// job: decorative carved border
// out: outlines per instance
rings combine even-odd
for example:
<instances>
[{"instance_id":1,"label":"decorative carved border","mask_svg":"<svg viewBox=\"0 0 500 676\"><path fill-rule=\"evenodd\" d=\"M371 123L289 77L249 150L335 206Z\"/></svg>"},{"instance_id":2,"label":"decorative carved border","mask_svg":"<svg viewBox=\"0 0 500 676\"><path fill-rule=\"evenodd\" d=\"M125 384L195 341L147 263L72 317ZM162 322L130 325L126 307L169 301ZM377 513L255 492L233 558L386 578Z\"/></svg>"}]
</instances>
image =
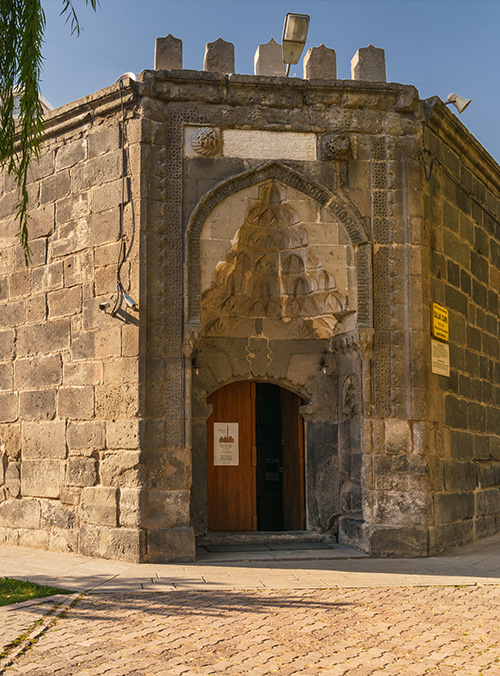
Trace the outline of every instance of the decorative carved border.
<instances>
[{"instance_id":1,"label":"decorative carved border","mask_svg":"<svg viewBox=\"0 0 500 676\"><path fill-rule=\"evenodd\" d=\"M289 167L277 162L270 162L255 170L243 173L224 181L203 197L193 211L188 224L187 233L186 262L188 299L187 306L187 323L191 325L200 325L200 286L201 282L200 257L200 239L203 226L211 212L226 198L240 191L270 179L274 179L305 194L316 201L336 218L345 229L352 244L358 245L366 244L368 240L360 215L352 204ZM358 299L363 299L359 318L360 326L371 326L371 266L365 262L357 268Z\"/></svg>"}]
</instances>

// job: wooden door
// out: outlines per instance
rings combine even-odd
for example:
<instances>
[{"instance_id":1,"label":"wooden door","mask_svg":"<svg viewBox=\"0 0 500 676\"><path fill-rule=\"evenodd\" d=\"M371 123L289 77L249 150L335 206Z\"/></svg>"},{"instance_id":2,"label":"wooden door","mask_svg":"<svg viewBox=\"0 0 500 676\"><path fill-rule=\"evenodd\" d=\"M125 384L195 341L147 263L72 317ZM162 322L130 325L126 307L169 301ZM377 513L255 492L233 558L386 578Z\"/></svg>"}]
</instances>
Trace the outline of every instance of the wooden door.
<instances>
[{"instance_id":1,"label":"wooden door","mask_svg":"<svg viewBox=\"0 0 500 676\"><path fill-rule=\"evenodd\" d=\"M281 388L281 419L282 441L283 487L283 524L284 530L305 530L305 496L304 463L304 422L299 410L302 402L298 396L287 390Z\"/></svg>"},{"instance_id":2,"label":"wooden door","mask_svg":"<svg viewBox=\"0 0 500 676\"><path fill-rule=\"evenodd\" d=\"M212 531L251 531L257 529L256 505L256 486L255 407L255 383L247 382L236 382L223 387L209 396L208 401L213 407L213 411L207 422L208 474L208 528ZM225 444L229 450L225 456L221 455L221 442L235 437L234 429L238 435L237 444ZM220 435L221 426L228 431L227 435ZM233 457L237 447L238 458ZM220 462L234 464L215 464Z\"/></svg>"}]
</instances>

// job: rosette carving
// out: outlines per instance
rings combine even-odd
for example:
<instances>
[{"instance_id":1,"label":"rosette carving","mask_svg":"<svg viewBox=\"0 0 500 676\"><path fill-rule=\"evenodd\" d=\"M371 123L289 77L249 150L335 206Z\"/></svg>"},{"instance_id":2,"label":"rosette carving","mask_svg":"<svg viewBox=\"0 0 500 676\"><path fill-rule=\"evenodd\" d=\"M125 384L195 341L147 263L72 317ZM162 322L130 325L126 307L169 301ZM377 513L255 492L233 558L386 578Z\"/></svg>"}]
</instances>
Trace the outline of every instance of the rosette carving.
<instances>
[{"instance_id":1,"label":"rosette carving","mask_svg":"<svg viewBox=\"0 0 500 676\"><path fill-rule=\"evenodd\" d=\"M220 152L221 144L221 135L218 129L211 127L200 127L194 131L191 137L191 145L193 150L200 155L207 157L212 157L216 155Z\"/></svg>"}]
</instances>

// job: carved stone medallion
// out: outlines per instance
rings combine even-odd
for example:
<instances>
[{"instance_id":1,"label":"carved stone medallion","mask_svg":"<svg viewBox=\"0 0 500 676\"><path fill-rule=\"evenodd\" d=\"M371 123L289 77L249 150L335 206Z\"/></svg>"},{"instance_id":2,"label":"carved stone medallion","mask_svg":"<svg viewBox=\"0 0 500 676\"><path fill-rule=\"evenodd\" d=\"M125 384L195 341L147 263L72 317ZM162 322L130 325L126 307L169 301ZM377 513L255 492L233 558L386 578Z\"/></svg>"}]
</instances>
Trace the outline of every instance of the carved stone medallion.
<instances>
[{"instance_id":1,"label":"carved stone medallion","mask_svg":"<svg viewBox=\"0 0 500 676\"><path fill-rule=\"evenodd\" d=\"M210 157L216 156L220 152L221 144L221 137L220 132L218 129L211 127L200 127L194 131L191 137L191 145L193 150L200 155Z\"/></svg>"}]
</instances>

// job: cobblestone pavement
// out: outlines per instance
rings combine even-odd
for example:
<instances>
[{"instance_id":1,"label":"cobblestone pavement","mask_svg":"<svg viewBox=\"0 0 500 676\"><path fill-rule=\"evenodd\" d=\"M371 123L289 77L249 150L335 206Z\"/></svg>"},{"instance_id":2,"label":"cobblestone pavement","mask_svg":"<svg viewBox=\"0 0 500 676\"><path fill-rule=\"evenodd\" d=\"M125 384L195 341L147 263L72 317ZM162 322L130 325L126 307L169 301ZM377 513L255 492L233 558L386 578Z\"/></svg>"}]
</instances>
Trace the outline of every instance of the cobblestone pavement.
<instances>
[{"instance_id":1,"label":"cobblestone pavement","mask_svg":"<svg viewBox=\"0 0 500 676\"><path fill-rule=\"evenodd\" d=\"M13 605L0 608L0 655L6 647L21 636L29 631L52 611L55 605L60 600L58 596L57 600L51 598L50 600L40 599L26 603Z\"/></svg>"},{"instance_id":2,"label":"cobblestone pavement","mask_svg":"<svg viewBox=\"0 0 500 676\"><path fill-rule=\"evenodd\" d=\"M467 676L500 674L500 628L498 622L500 585L470 586L394 587L285 590L144 592L129 594L87 594L41 636L36 643L2 672L7 676L73 676L77 675L140 676L219 674L246 676L277 675L367 676L374 673L389 676L454 675Z\"/></svg>"}]
</instances>

